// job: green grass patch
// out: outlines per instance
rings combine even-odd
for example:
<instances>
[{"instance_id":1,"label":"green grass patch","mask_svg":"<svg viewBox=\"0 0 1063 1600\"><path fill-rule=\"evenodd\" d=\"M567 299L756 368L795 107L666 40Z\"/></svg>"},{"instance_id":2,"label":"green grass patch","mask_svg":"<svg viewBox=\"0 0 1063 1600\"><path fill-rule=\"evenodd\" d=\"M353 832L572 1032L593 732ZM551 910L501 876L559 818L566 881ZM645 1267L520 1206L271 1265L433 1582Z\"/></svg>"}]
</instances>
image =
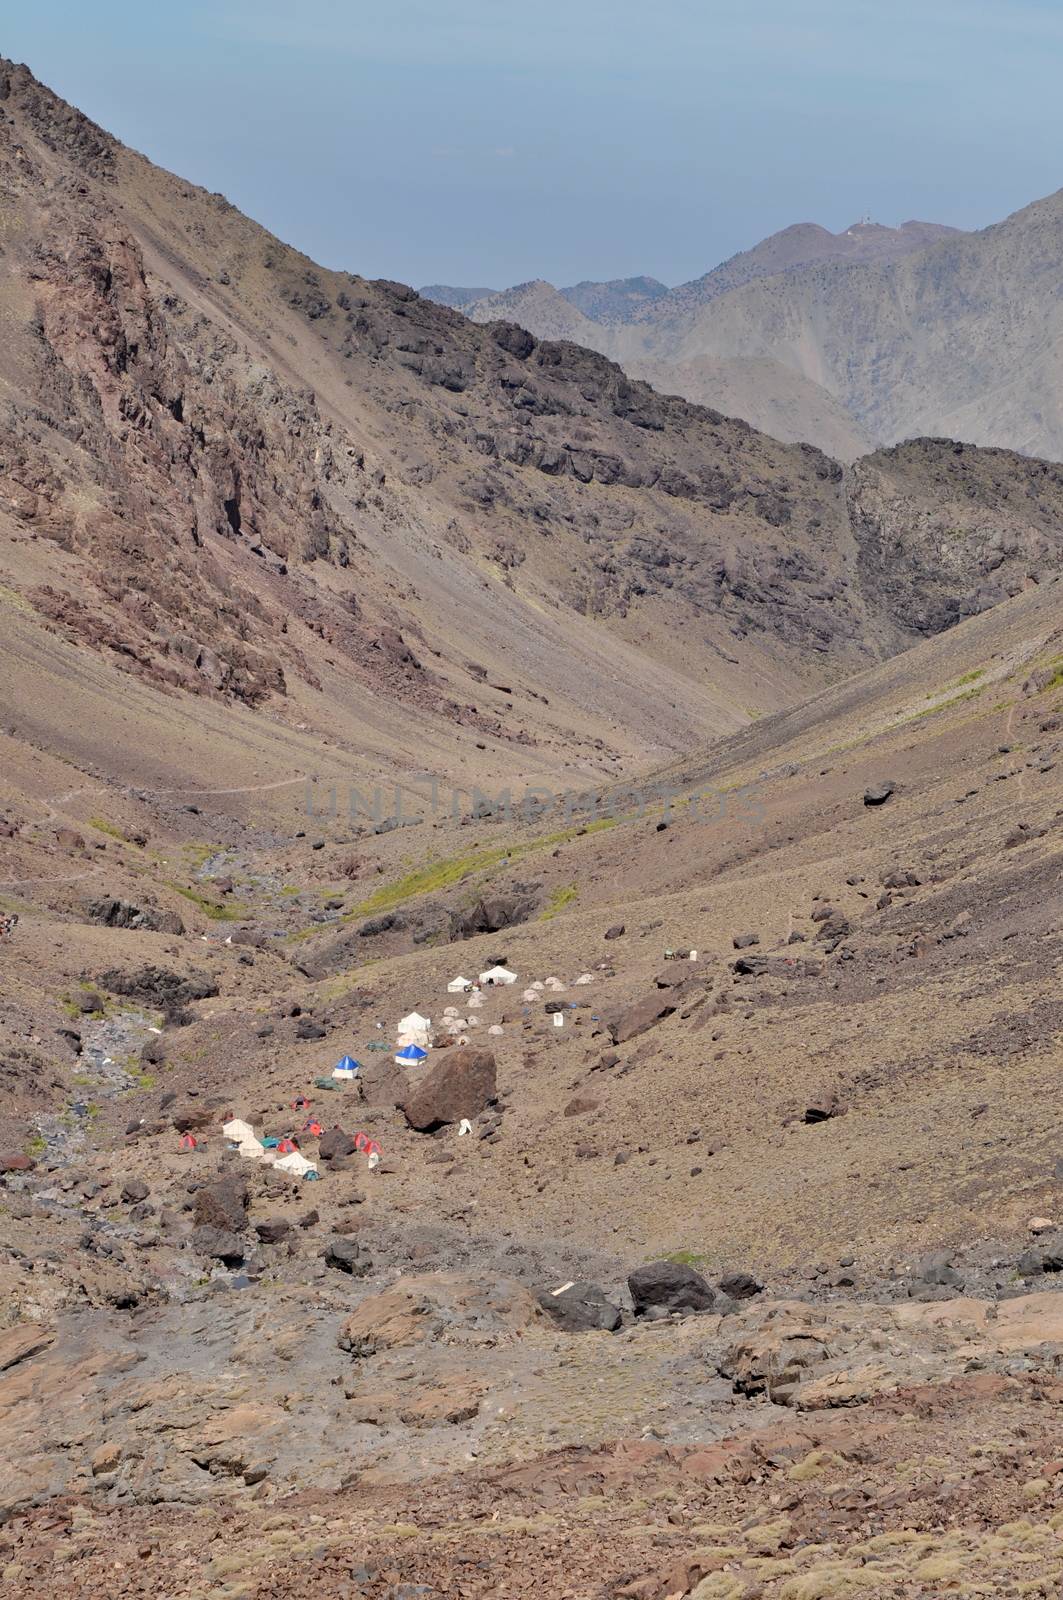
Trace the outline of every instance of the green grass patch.
<instances>
[{"instance_id":1,"label":"green grass patch","mask_svg":"<svg viewBox=\"0 0 1063 1600\"><path fill-rule=\"evenodd\" d=\"M44 1153L47 1148L47 1144L45 1140L41 1135L37 1134L30 1137L26 1142L24 1149L24 1153L30 1157L35 1158Z\"/></svg>"},{"instance_id":2,"label":"green grass patch","mask_svg":"<svg viewBox=\"0 0 1063 1600\"><path fill-rule=\"evenodd\" d=\"M299 886L292 884L286 884L281 887L280 892L281 896L286 897L295 897L299 895L300 891Z\"/></svg>"},{"instance_id":3,"label":"green grass patch","mask_svg":"<svg viewBox=\"0 0 1063 1600\"><path fill-rule=\"evenodd\" d=\"M444 858L408 873L393 883L382 886L350 913L350 917L360 917L393 910L410 899L451 887L474 873L481 873L489 870L510 856L511 852L502 847L492 847L451 858Z\"/></svg>"},{"instance_id":4,"label":"green grass patch","mask_svg":"<svg viewBox=\"0 0 1063 1600\"><path fill-rule=\"evenodd\" d=\"M1063 686L1063 655L1046 664L1051 676L1041 692L1047 692Z\"/></svg>"},{"instance_id":5,"label":"green grass patch","mask_svg":"<svg viewBox=\"0 0 1063 1600\"><path fill-rule=\"evenodd\" d=\"M672 1263L687 1266L700 1271L706 1266L706 1257L695 1251L687 1249L681 1249L664 1255L663 1259Z\"/></svg>"},{"instance_id":6,"label":"green grass patch","mask_svg":"<svg viewBox=\"0 0 1063 1600\"><path fill-rule=\"evenodd\" d=\"M983 692L984 685L976 685L935 704L916 711L900 719L890 726L895 727L941 713L958 705L975 698Z\"/></svg>"},{"instance_id":7,"label":"green grass patch","mask_svg":"<svg viewBox=\"0 0 1063 1600\"><path fill-rule=\"evenodd\" d=\"M391 884L384 885L344 917L344 921L393 910L410 899L447 889L474 875L483 875L504 862L515 863L528 855L566 843L579 836L596 833L617 826L617 818L607 817L596 819L510 846L492 846L455 857L441 859L414 870Z\"/></svg>"},{"instance_id":8,"label":"green grass patch","mask_svg":"<svg viewBox=\"0 0 1063 1600\"><path fill-rule=\"evenodd\" d=\"M574 883L556 888L550 896L540 916L540 920L549 920L557 915L578 898L578 887Z\"/></svg>"},{"instance_id":9,"label":"green grass patch","mask_svg":"<svg viewBox=\"0 0 1063 1600\"><path fill-rule=\"evenodd\" d=\"M105 819L100 817L89 818L89 825L97 830L118 841L126 844L130 842L119 828Z\"/></svg>"},{"instance_id":10,"label":"green grass patch","mask_svg":"<svg viewBox=\"0 0 1063 1600\"><path fill-rule=\"evenodd\" d=\"M236 921L246 914L246 907L240 902L222 904L209 898L198 891L169 881L166 886L197 906L209 919L217 921Z\"/></svg>"},{"instance_id":11,"label":"green grass patch","mask_svg":"<svg viewBox=\"0 0 1063 1600\"><path fill-rule=\"evenodd\" d=\"M978 668L970 671L961 676L957 679L949 686L952 690L975 682L984 676L985 672L984 668Z\"/></svg>"},{"instance_id":12,"label":"green grass patch","mask_svg":"<svg viewBox=\"0 0 1063 1600\"><path fill-rule=\"evenodd\" d=\"M142 1072L135 1074L135 1080L139 1088L146 1090L152 1090L156 1085L156 1079L154 1075L150 1073Z\"/></svg>"}]
</instances>

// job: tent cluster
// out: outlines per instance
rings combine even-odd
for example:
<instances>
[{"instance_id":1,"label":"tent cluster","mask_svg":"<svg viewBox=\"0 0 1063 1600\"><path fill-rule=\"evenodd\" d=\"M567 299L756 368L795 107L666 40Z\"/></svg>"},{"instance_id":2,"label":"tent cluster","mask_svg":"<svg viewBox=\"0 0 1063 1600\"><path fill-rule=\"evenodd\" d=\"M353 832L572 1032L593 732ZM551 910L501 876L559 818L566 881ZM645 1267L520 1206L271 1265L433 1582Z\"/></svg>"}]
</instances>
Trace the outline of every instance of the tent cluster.
<instances>
[{"instance_id":1,"label":"tent cluster","mask_svg":"<svg viewBox=\"0 0 1063 1600\"><path fill-rule=\"evenodd\" d=\"M252 1126L242 1119L234 1118L223 1124L222 1134L243 1159L261 1160L299 1178L318 1178L317 1166L302 1155L292 1137L258 1139Z\"/></svg>"}]
</instances>

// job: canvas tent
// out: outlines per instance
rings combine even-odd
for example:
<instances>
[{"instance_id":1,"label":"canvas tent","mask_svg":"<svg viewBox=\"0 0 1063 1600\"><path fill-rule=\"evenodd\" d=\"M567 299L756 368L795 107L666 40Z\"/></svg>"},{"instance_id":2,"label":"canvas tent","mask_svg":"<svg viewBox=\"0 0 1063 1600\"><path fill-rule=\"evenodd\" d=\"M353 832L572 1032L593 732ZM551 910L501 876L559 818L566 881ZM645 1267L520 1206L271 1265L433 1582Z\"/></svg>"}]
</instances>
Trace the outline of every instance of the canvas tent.
<instances>
[{"instance_id":1,"label":"canvas tent","mask_svg":"<svg viewBox=\"0 0 1063 1600\"><path fill-rule=\"evenodd\" d=\"M410 1043L397 1051L394 1059L400 1066L414 1066L419 1065L427 1059L427 1051L416 1044Z\"/></svg>"},{"instance_id":2,"label":"canvas tent","mask_svg":"<svg viewBox=\"0 0 1063 1600\"><path fill-rule=\"evenodd\" d=\"M400 1047L410 1044L415 1045L426 1051L431 1046L431 1020L414 1011L400 1020L397 1030L397 1042Z\"/></svg>"},{"instance_id":3,"label":"canvas tent","mask_svg":"<svg viewBox=\"0 0 1063 1600\"><path fill-rule=\"evenodd\" d=\"M516 974L501 965L496 965L479 974L479 983L483 986L506 985L516 982Z\"/></svg>"},{"instance_id":4,"label":"canvas tent","mask_svg":"<svg viewBox=\"0 0 1063 1600\"><path fill-rule=\"evenodd\" d=\"M241 1119L234 1118L223 1125L222 1132L224 1137L236 1146L240 1157L246 1159L258 1159L262 1157L265 1147L257 1138L251 1125Z\"/></svg>"},{"instance_id":5,"label":"canvas tent","mask_svg":"<svg viewBox=\"0 0 1063 1600\"><path fill-rule=\"evenodd\" d=\"M333 1070L332 1077L343 1081L352 1081L360 1071L360 1064L349 1055L345 1055L337 1064Z\"/></svg>"},{"instance_id":6,"label":"canvas tent","mask_svg":"<svg viewBox=\"0 0 1063 1600\"><path fill-rule=\"evenodd\" d=\"M454 978L447 984L447 993L468 993L473 987L472 981L465 978L459 975Z\"/></svg>"}]
</instances>

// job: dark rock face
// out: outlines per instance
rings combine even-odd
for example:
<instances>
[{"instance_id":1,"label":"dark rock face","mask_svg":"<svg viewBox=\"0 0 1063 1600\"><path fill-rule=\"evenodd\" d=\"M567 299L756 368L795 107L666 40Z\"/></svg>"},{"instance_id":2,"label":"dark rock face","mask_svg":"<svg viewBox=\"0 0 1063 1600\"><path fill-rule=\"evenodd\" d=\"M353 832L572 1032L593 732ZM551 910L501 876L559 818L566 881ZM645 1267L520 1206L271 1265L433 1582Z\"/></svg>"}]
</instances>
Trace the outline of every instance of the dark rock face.
<instances>
[{"instance_id":1,"label":"dark rock face","mask_svg":"<svg viewBox=\"0 0 1063 1600\"><path fill-rule=\"evenodd\" d=\"M534 901L526 898L495 897L481 900L468 912L452 915L450 936L452 941L467 939L485 933L493 933L526 921L536 907Z\"/></svg>"},{"instance_id":2,"label":"dark rock face","mask_svg":"<svg viewBox=\"0 0 1063 1600\"><path fill-rule=\"evenodd\" d=\"M241 1265L245 1258L245 1247L238 1236L219 1227L204 1224L195 1228L191 1236L191 1246L196 1253L221 1262L229 1267Z\"/></svg>"},{"instance_id":3,"label":"dark rock face","mask_svg":"<svg viewBox=\"0 0 1063 1600\"><path fill-rule=\"evenodd\" d=\"M286 1218L271 1218L255 1223L255 1233L262 1244L277 1244L286 1239L291 1232L293 1226Z\"/></svg>"},{"instance_id":4,"label":"dark rock face","mask_svg":"<svg viewBox=\"0 0 1063 1600\"><path fill-rule=\"evenodd\" d=\"M370 1262L363 1255L358 1245L354 1240L342 1235L335 1235L328 1243L323 1254L323 1258L327 1266L350 1275L362 1276L369 1270Z\"/></svg>"},{"instance_id":5,"label":"dark rock face","mask_svg":"<svg viewBox=\"0 0 1063 1600\"><path fill-rule=\"evenodd\" d=\"M803 1122L810 1124L814 1124L826 1121L841 1114L842 1107L834 1090L826 1089L810 1099L803 1113Z\"/></svg>"},{"instance_id":6,"label":"dark rock face","mask_svg":"<svg viewBox=\"0 0 1063 1600\"><path fill-rule=\"evenodd\" d=\"M295 1033L298 1040L309 1041L324 1039L327 1035L327 1029L320 1023L309 1017L301 1017L297 1020Z\"/></svg>"},{"instance_id":7,"label":"dark rock face","mask_svg":"<svg viewBox=\"0 0 1063 1600\"><path fill-rule=\"evenodd\" d=\"M789 978L817 977L822 975L823 966L812 958L775 956L742 956L733 963L733 971L740 976L763 976Z\"/></svg>"},{"instance_id":8,"label":"dark rock face","mask_svg":"<svg viewBox=\"0 0 1063 1600\"><path fill-rule=\"evenodd\" d=\"M325 1162L341 1159L354 1153L357 1147L354 1138L337 1125L320 1136L318 1151L319 1160Z\"/></svg>"},{"instance_id":9,"label":"dark rock face","mask_svg":"<svg viewBox=\"0 0 1063 1600\"><path fill-rule=\"evenodd\" d=\"M920 1283L937 1287L962 1288L963 1280L960 1273L953 1267L948 1251L935 1251L923 1259L916 1267L915 1277Z\"/></svg>"},{"instance_id":10,"label":"dark rock face","mask_svg":"<svg viewBox=\"0 0 1063 1600\"><path fill-rule=\"evenodd\" d=\"M864 793L863 800L865 806L872 807L885 804L895 792L896 785L888 779L868 786Z\"/></svg>"},{"instance_id":11,"label":"dark rock face","mask_svg":"<svg viewBox=\"0 0 1063 1600\"><path fill-rule=\"evenodd\" d=\"M890 449L879 451L854 465L847 496L852 527L857 542L859 581L874 605L911 636L932 636L1020 591L1032 576L1038 582L1059 565L1058 529L1063 508L1063 473L1056 463L1049 464L1002 449L982 448L937 439L913 439ZM924 508L916 520L910 516L916 502Z\"/></svg>"},{"instance_id":12,"label":"dark rock face","mask_svg":"<svg viewBox=\"0 0 1063 1600\"><path fill-rule=\"evenodd\" d=\"M184 934L184 925L177 913L152 907L141 908L129 902L118 899L104 898L90 901L86 904L86 915L90 921L111 927L127 929L141 929L166 933L179 936Z\"/></svg>"},{"instance_id":13,"label":"dark rock face","mask_svg":"<svg viewBox=\"0 0 1063 1600\"><path fill-rule=\"evenodd\" d=\"M99 983L112 993L133 999L159 1010L168 1018L178 1015L190 1001L216 996L219 992L217 981L209 973L195 972L185 977L171 971L153 966L148 966L130 973L111 970L100 975Z\"/></svg>"},{"instance_id":14,"label":"dark rock face","mask_svg":"<svg viewBox=\"0 0 1063 1600\"><path fill-rule=\"evenodd\" d=\"M609 1299L598 1285L578 1281L557 1295L546 1290L539 1295L539 1304L565 1331L578 1332L592 1330L616 1331L621 1325L620 1309Z\"/></svg>"},{"instance_id":15,"label":"dark rock face","mask_svg":"<svg viewBox=\"0 0 1063 1600\"><path fill-rule=\"evenodd\" d=\"M207 1128L216 1120L213 1112L208 1108L197 1105L185 1105L174 1111L171 1117L172 1126L178 1133L194 1132Z\"/></svg>"},{"instance_id":16,"label":"dark rock face","mask_svg":"<svg viewBox=\"0 0 1063 1600\"><path fill-rule=\"evenodd\" d=\"M124 1184L121 1191L121 1199L127 1203L134 1204L144 1201L148 1196L150 1192L149 1186L141 1179L131 1179Z\"/></svg>"},{"instance_id":17,"label":"dark rock face","mask_svg":"<svg viewBox=\"0 0 1063 1600\"><path fill-rule=\"evenodd\" d=\"M629 1275L628 1282L636 1316L658 1316L676 1312L704 1311L712 1309L716 1294L704 1277L692 1268L675 1262L661 1261L637 1269Z\"/></svg>"},{"instance_id":18,"label":"dark rock face","mask_svg":"<svg viewBox=\"0 0 1063 1600\"><path fill-rule=\"evenodd\" d=\"M604 934L604 940L611 941L617 939L623 936L626 930L625 925L622 923L611 926Z\"/></svg>"},{"instance_id":19,"label":"dark rock face","mask_svg":"<svg viewBox=\"0 0 1063 1600\"><path fill-rule=\"evenodd\" d=\"M662 991L648 996L625 1009L607 1023L611 1040L614 1045L623 1043L645 1032L676 1011L676 1001L673 993Z\"/></svg>"},{"instance_id":20,"label":"dark rock face","mask_svg":"<svg viewBox=\"0 0 1063 1600\"><path fill-rule=\"evenodd\" d=\"M423 1132L478 1116L494 1100L496 1093L496 1062L492 1051L471 1047L460 1047L445 1051L405 1101L402 1110L410 1127Z\"/></svg>"},{"instance_id":21,"label":"dark rock face","mask_svg":"<svg viewBox=\"0 0 1063 1600\"><path fill-rule=\"evenodd\" d=\"M760 942L758 934L751 932L737 934L733 937L732 942L734 949L741 950L759 945Z\"/></svg>"},{"instance_id":22,"label":"dark rock face","mask_svg":"<svg viewBox=\"0 0 1063 1600\"><path fill-rule=\"evenodd\" d=\"M753 1274L739 1271L725 1274L719 1279L719 1288L722 1293L734 1301L752 1298L763 1291L763 1285Z\"/></svg>"},{"instance_id":23,"label":"dark rock face","mask_svg":"<svg viewBox=\"0 0 1063 1600\"><path fill-rule=\"evenodd\" d=\"M244 1231L249 1196L246 1181L235 1175L205 1185L197 1189L193 1197L193 1218L197 1226L204 1226L236 1234Z\"/></svg>"}]
</instances>

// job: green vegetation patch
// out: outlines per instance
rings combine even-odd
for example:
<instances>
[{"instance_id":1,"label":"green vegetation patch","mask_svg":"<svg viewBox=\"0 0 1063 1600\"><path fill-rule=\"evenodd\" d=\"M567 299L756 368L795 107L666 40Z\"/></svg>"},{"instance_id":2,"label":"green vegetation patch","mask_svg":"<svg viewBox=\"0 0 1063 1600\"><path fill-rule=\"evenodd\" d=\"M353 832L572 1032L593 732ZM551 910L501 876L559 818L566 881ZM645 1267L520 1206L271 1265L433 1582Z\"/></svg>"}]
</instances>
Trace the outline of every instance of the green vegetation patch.
<instances>
[{"instance_id":1,"label":"green vegetation patch","mask_svg":"<svg viewBox=\"0 0 1063 1600\"><path fill-rule=\"evenodd\" d=\"M166 886L194 904L211 920L220 921L237 921L246 914L246 907L240 902L222 904L207 897L194 889L169 881Z\"/></svg>"},{"instance_id":2,"label":"green vegetation patch","mask_svg":"<svg viewBox=\"0 0 1063 1600\"><path fill-rule=\"evenodd\" d=\"M578 898L578 887L574 883L555 888L541 914L541 920L549 920L557 915Z\"/></svg>"},{"instance_id":3,"label":"green vegetation patch","mask_svg":"<svg viewBox=\"0 0 1063 1600\"><path fill-rule=\"evenodd\" d=\"M125 834L115 825L104 818L98 817L91 817L88 824L95 829L120 842L126 844L131 843Z\"/></svg>"}]
</instances>

